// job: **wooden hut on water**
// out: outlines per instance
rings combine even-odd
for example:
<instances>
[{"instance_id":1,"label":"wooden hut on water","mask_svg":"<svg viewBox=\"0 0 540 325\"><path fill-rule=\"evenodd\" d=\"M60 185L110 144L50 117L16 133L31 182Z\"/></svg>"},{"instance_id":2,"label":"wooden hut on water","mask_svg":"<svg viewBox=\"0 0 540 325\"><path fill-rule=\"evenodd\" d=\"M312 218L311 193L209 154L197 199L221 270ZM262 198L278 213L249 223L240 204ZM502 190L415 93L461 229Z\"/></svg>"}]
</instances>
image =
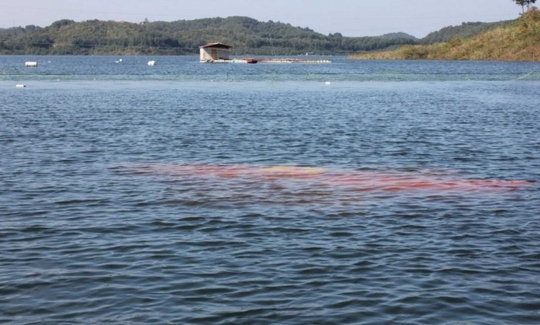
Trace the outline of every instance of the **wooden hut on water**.
<instances>
[{"instance_id":1,"label":"wooden hut on water","mask_svg":"<svg viewBox=\"0 0 540 325\"><path fill-rule=\"evenodd\" d=\"M211 43L201 46L200 47L200 62L226 62L230 60L230 54L232 46L217 42Z\"/></svg>"}]
</instances>

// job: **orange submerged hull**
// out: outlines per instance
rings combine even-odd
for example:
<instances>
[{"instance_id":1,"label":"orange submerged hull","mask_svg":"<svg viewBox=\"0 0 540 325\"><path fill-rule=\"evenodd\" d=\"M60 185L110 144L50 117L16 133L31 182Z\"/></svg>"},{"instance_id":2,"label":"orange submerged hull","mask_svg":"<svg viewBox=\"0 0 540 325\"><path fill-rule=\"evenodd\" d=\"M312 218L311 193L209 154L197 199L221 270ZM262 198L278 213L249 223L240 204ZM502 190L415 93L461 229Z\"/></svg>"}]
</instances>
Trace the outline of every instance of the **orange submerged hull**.
<instances>
[{"instance_id":1,"label":"orange submerged hull","mask_svg":"<svg viewBox=\"0 0 540 325\"><path fill-rule=\"evenodd\" d=\"M431 191L479 191L510 190L532 185L535 182L520 180L486 180L454 178L444 174L428 172L370 172L335 170L316 167L276 166L265 167L259 166L228 166L191 164L187 165L177 164L153 164L133 167L139 172L175 177L220 178L224 179L257 180L264 182L279 180L304 181L309 181L311 186L315 183L338 186L357 191L418 191L422 190Z\"/></svg>"}]
</instances>

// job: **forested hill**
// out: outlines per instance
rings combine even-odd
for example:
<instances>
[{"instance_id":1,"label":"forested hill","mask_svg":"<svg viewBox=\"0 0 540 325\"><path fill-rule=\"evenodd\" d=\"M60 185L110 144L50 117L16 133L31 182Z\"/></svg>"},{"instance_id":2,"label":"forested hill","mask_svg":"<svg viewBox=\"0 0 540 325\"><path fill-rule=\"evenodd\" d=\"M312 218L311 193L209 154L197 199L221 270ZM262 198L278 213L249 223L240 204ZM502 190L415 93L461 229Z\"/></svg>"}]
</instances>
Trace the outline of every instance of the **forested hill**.
<instances>
[{"instance_id":1,"label":"forested hill","mask_svg":"<svg viewBox=\"0 0 540 325\"><path fill-rule=\"evenodd\" d=\"M476 35L481 32L510 22L486 23L464 23L460 26L449 26L420 39L402 32L387 34L376 37L346 37L338 33L323 35L308 28L294 27L289 24L271 21L261 22L251 18L237 17L182 20L171 22L147 22L137 23L91 20L80 22L65 19L57 21L45 28L32 25L6 29L0 29L0 54L142 54L187 55L197 54L199 46L212 42L222 42L233 46L233 55L251 54L256 55L275 55L320 54L344 55L359 52L366 52L397 48L402 45L429 44Z\"/></svg>"},{"instance_id":2,"label":"forested hill","mask_svg":"<svg viewBox=\"0 0 540 325\"><path fill-rule=\"evenodd\" d=\"M410 37L344 37L339 33L324 35L307 28L294 27L289 24L278 22L262 22L246 17L229 17L227 18L214 18L168 22L151 22L135 23L92 20L81 22L66 20L57 21L47 27L27 26L0 30L0 54L160 54L169 55L198 54L199 46L212 42L222 42L233 46L233 55L251 54L260 55L292 55L309 53L318 54L347 54L360 51L369 51L395 47L406 44L416 44L416 40Z\"/></svg>"},{"instance_id":3,"label":"forested hill","mask_svg":"<svg viewBox=\"0 0 540 325\"><path fill-rule=\"evenodd\" d=\"M398 33L391 33L382 35L381 37L393 39L391 38L399 38L410 39L416 41L420 40L414 36L410 35L406 33L400 32L396 32Z\"/></svg>"}]
</instances>

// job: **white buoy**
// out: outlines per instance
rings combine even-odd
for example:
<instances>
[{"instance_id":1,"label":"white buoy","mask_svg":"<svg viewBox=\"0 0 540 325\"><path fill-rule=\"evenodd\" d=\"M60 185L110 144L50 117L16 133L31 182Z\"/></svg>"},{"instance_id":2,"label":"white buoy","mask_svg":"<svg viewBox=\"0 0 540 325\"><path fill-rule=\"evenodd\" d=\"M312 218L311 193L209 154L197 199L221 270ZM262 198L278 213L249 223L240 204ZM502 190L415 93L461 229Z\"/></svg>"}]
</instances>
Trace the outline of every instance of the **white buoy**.
<instances>
[{"instance_id":1,"label":"white buoy","mask_svg":"<svg viewBox=\"0 0 540 325\"><path fill-rule=\"evenodd\" d=\"M28 61L26 62L25 63L25 67L37 67L38 65L39 64L35 61Z\"/></svg>"},{"instance_id":2,"label":"white buoy","mask_svg":"<svg viewBox=\"0 0 540 325\"><path fill-rule=\"evenodd\" d=\"M331 82L328 81L324 83L327 85L331 85Z\"/></svg>"},{"instance_id":3,"label":"white buoy","mask_svg":"<svg viewBox=\"0 0 540 325\"><path fill-rule=\"evenodd\" d=\"M152 60L148 62L148 66L155 66L156 62L153 60Z\"/></svg>"},{"instance_id":4,"label":"white buoy","mask_svg":"<svg viewBox=\"0 0 540 325\"><path fill-rule=\"evenodd\" d=\"M16 86L14 87L19 88L24 88L27 86L24 84L16 84Z\"/></svg>"}]
</instances>

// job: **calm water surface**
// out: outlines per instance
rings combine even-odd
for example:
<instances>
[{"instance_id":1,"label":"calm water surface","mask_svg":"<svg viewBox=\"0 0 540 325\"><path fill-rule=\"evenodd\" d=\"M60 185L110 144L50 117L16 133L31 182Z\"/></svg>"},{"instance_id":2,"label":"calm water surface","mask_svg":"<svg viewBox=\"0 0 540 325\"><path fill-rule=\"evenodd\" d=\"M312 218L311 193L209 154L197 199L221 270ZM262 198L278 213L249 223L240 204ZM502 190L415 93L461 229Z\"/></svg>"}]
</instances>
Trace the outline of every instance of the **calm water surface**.
<instances>
[{"instance_id":1,"label":"calm water surface","mask_svg":"<svg viewBox=\"0 0 540 325\"><path fill-rule=\"evenodd\" d=\"M196 57L122 57L105 57L3 56L0 65L0 324L526 324L540 324L540 309L540 67L539 63L358 61L332 58L333 64L199 64ZM39 61L36 69L23 68L27 60ZM145 63L154 59L158 64L151 68Z\"/></svg>"}]
</instances>

